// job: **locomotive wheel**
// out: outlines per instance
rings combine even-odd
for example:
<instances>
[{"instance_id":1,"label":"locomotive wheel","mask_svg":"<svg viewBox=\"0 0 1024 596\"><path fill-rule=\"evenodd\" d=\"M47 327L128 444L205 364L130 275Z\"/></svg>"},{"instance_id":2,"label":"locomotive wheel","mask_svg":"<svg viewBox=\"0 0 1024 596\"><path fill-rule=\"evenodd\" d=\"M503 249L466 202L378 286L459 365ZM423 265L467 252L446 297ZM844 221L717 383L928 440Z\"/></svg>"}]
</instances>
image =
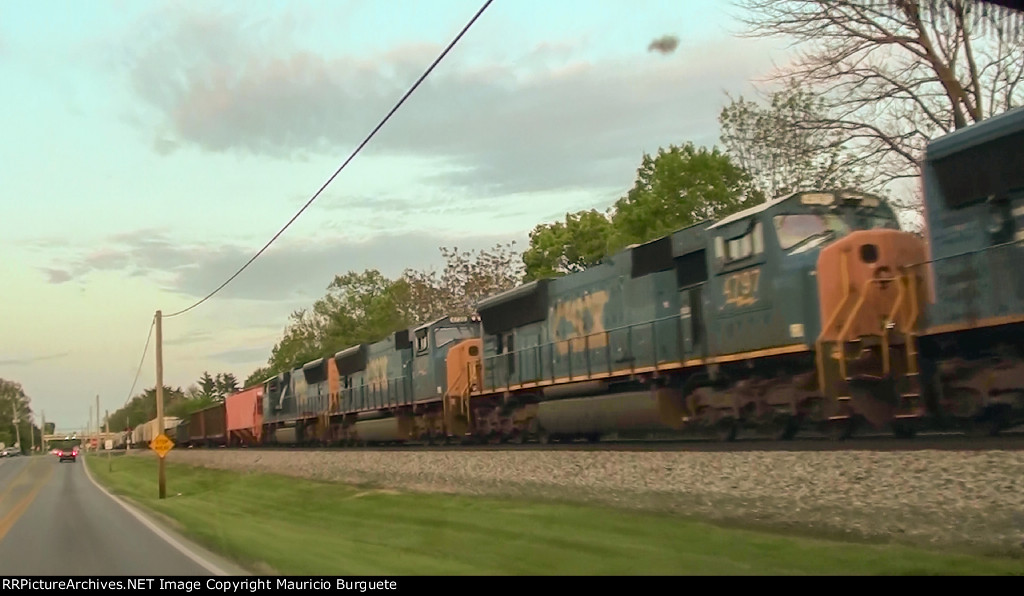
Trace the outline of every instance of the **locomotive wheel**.
<instances>
[{"instance_id":1,"label":"locomotive wheel","mask_svg":"<svg viewBox=\"0 0 1024 596\"><path fill-rule=\"evenodd\" d=\"M792 440L799 430L799 422L794 416L788 415L778 415L769 426L771 438L777 441Z\"/></svg>"},{"instance_id":2,"label":"locomotive wheel","mask_svg":"<svg viewBox=\"0 0 1024 596\"><path fill-rule=\"evenodd\" d=\"M897 438L910 439L915 437L916 433L916 429L911 423L894 423L892 429L893 435Z\"/></svg>"},{"instance_id":3,"label":"locomotive wheel","mask_svg":"<svg viewBox=\"0 0 1024 596\"><path fill-rule=\"evenodd\" d=\"M848 419L844 420L840 420L830 421L827 428L827 433L830 439L834 441L841 441L851 438L854 432L854 424L852 419Z\"/></svg>"},{"instance_id":4,"label":"locomotive wheel","mask_svg":"<svg viewBox=\"0 0 1024 596\"><path fill-rule=\"evenodd\" d=\"M727 442L731 442L735 440L738 432L738 426L733 420L727 420L719 423L715 430L715 436L720 441Z\"/></svg>"},{"instance_id":5,"label":"locomotive wheel","mask_svg":"<svg viewBox=\"0 0 1024 596\"><path fill-rule=\"evenodd\" d=\"M526 431L516 431L510 438L510 443L520 445L526 443Z\"/></svg>"},{"instance_id":6,"label":"locomotive wheel","mask_svg":"<svg viewBox=\"0 0 1024 596\"><path fill-rule=\"evenodd\" d=\"M540 430L537 435L538 437L538 442L542 444L547 445L552 442L552 438L549 433L545 430Z\"/></svg>"},{"instance_id":7,"label":"locomotive wheel","mask_svg":"<svg viewBox=\"0 0 1024 596\"><path fill-rule=\"evenodd\" d=\"M966 435L973 438L989 437L993 437L998 435L1002 429L1002 421L1000 417L995 415L989 415L981 418L969 419L964 422L963 430Z\"/></svg>"}]
</instances>

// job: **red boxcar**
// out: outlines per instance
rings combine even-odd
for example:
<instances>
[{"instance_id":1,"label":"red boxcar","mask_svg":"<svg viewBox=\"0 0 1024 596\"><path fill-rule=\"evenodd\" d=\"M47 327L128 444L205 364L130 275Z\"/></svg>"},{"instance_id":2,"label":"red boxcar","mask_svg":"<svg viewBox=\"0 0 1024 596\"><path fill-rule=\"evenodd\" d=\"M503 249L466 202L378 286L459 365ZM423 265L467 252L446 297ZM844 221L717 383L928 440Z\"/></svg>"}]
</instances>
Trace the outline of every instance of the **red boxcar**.
<instances>
[{"instance_id":1,"label":"red boxcar","mask_svg":"<svg viewBox=\"0 0 1024 596\"><path fill-rule=\"evenodd\" d=\"M255 445L261 443L263 395L263 386L259 385L228 396L225 400L227 424L230 445Z\"/></svg>"},{"instance_id":2,"label":"red boxcar","mask_svg":"<svg viewBox=\"0 0 1024 596\"><path fill-rule=\"evenodd\" d=\"M195 446L208 446L223 445L227 443L225 404L217 404L191 414L189 426L190 443Z\"/></svg>"}]
</instances>

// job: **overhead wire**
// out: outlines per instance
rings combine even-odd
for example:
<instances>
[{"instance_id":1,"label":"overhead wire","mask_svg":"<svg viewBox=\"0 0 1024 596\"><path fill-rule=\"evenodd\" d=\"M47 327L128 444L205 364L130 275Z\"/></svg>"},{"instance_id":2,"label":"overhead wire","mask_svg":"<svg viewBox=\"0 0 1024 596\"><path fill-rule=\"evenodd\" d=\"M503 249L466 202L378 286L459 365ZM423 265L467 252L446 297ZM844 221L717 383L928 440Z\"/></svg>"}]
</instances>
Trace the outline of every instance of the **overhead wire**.
<instances>
[{"instance_id":1,"label":"overhead wire","mask_svg":"<svg viewBox=\"0 0 1024 596\"><path fill-rule=\"evenodd\" d=\"M141 359L132 384L125 402L125 407L129 403L133 396L135 388L147 354L153 330L155 326L156 321L155 317L151 320L151 324Z\"/></svg>"},{"instance_id":2,"label":"overhead wire","mask_svg":"<svg viewBox=\"0 0 1024 596\"><path fill-rule=\"evenodd\" d=\"M494 0L487 0L484 4L441 53L362 142L305 204L264 246L237 271L223 283L203 298L185 309L169 314L161 315L165 318L175 317L185 313L197 307L216 294L230 283L261 255L323 192L326 188L388 121L391 117L404 103L434 69L460 40Z\"/></svg>"}]
</instances>

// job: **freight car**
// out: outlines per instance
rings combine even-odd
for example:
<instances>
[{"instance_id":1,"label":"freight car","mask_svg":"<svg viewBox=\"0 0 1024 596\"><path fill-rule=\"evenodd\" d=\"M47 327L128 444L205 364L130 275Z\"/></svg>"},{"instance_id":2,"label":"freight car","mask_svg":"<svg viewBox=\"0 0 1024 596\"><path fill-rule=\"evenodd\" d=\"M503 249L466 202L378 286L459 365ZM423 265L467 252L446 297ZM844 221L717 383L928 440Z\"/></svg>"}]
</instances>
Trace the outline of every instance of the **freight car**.
<instances>
[{"instance_id":1,"label":"freight car","mask_svg":"<svg viewBox=\"0 0 1024 596\"><path fill-rule=\"evenodd\" d=\"M158 426L158 422L155 418L145 423L141 424L133 429L132 434L133 443L136 448L147 448L152 440L159 434ZM164 434L173 439L176 435L176 429L182 420L176 417L168 417L164 416Z\"/></svg>"},{"instance_id":2,"label":"freight car","mask_svg":"<svg viewBox=\"0 0 1024 596\"><path fill-rule=\"evenodd\" d=\"M225 399L227 431L229 436L228 441L228 446L252 446L262 444L263 392L263 385L257 385L228 396Z\"/></svg>"},{"instance_id":3,"label":"freight car","mask_svg":"<svg viewBox=\"0 0 1024 596\"><path fill-rule=\"evenodd\" d=\"M221 402L191 413L189 417L189 438L188 445L198 447L202 446L209 447L227 445L228 437L226 422L226 409L225 404Z\"/></svg>"}]
</instances>

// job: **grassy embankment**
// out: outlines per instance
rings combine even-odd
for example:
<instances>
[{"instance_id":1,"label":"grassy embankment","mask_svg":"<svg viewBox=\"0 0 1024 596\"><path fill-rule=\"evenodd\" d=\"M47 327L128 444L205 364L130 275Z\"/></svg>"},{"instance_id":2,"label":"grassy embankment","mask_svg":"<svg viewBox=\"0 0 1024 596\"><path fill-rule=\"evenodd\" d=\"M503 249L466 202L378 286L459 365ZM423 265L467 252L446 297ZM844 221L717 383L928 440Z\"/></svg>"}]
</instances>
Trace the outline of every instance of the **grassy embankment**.
<instances>
[{"instance_id":1,"label":"grassy embankment","mask_svg":"<svg viewBox=\"0 0 1024 596\"><path fill-rule=\"evenodd\" d=\"M118 456L110 473L106 459L91 457L84 459L95 479L114 493L154 513L182 533L261 574L330 575L610 575L1001 574L1024 574L1024 561L935 552L903 546L857 544L722 528L665 515L635 513L588 506L375 490L266 474L245 474L167 463L167 499L158 499L156 459Z\"/></svg>"}]
</instances>

